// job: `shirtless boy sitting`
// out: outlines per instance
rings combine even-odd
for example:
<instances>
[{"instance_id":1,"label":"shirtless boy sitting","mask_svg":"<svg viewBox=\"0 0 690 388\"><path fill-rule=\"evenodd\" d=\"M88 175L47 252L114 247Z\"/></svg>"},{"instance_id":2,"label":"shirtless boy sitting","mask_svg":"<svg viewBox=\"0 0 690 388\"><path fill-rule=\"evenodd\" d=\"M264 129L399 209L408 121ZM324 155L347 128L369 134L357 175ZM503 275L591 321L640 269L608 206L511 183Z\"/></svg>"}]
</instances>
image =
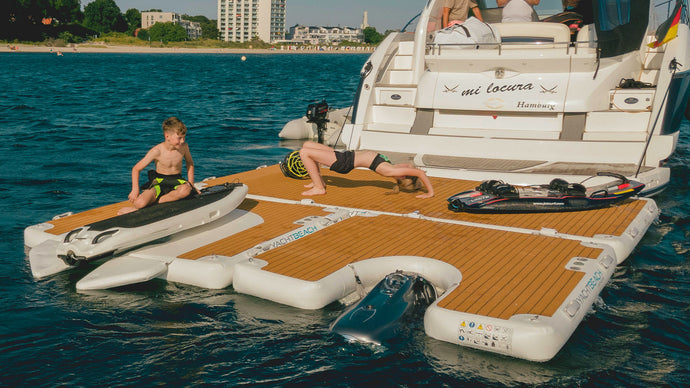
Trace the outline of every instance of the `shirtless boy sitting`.
<instances>
[{"instance_id":1,"label":"shirtless boy sitting","mask_svg":"<svg viewBox=\"0 0 690 388\"><path fill-rule=\"evenodd\" d=\"M187 128L177 117L171 117L163 122L163 129L165 141L151 148L142 160L136 163L132 169L132 189L128 197L134 207L126 207L119 210L118 215L128 213L145 207L156 202L161 203L174 201L185 198L197 190L194 187L194 165L189 148L185 140ZM155 162L155 172L149 177L149 181L144 187L144 191L140 193L139 182L140 172L148 166L151 162ZM187 180L183 179L181 175L183 158L186 164L187 172Z\"/></svg>"},{"instance_id":2,"label":"shirtless boy sitting","mask_svg":"<svg viewBox=\"0 0 690 388\"><path fill-rule=\"evenodd\" d=\"M301 193L306 196L326 194L326 185L320 173L319 164L325 165L335 172L345 174L357 167L366 167L385 177L392 177L396 179L397 183L405 189L417 189L417 178L421 181L428 192L415 196L419 198L429 198L434 196L434 190L425 172L408 164L393 164L384 156L373 151L337 151L323 144L307 141L299 152L301 160L313 183L304 186L311 189Z\"/></svg>"}]
</instances>

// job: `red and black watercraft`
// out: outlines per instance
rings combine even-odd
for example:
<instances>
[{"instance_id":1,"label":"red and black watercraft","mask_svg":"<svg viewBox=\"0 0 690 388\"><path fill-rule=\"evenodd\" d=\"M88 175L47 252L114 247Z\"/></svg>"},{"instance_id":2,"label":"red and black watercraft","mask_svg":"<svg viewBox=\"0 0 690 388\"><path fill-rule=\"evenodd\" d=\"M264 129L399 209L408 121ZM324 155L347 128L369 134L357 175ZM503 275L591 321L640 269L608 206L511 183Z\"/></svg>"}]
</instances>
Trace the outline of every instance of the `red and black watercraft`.
<instances>
[{"instance_id":1,"label":"red and black watercraft","mask_svg":"<svg viewBox=\"0 0 690 388\"><path fill-rule=\"evenodd\" d=\"M616 178L616 182L604 186L587 189L582 183L569 183L562 179L554 179L547 185L518 187L496 180L485 181L473 190L466 191L453 195L447 199L449 209L456 212L483 213L529 213L579 211L608 207L636 195L646 186L642 183L630 180L623 175L601 171L597 176L610 176Z\"/></svg>"}]
</instances>

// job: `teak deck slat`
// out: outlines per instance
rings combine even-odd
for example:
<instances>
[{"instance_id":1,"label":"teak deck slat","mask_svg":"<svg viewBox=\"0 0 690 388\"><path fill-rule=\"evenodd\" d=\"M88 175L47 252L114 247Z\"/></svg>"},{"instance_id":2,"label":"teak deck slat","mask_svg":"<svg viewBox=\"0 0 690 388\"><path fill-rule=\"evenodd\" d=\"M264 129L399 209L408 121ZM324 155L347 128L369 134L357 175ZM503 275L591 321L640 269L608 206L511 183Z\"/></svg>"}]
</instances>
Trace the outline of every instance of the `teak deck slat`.
<instances>
[{"instance_id":1,"label":"teak deck slat","mask_svg":"<svg viewBox=\"0 0 690 388\"><path fill-rule=\"evenodd\" d=\"M523 305L528 306L533 310L537 312L547 310L550 300L544 300L541 296L530 303L530 298L534 297L534 293L525 292L529 287L536 284L543 285L550 285L555 288L558 283L553 281L552 274L559 273L558 266L562 263L555 257L550 260L549 256L544 256L542 268L535 268L531 269L533 277L531 281L524 281L520 275L524 271L529 271L531 264L527 262L521 267L515 267L519 274L511 274L510 279L507 275L500 293L496 294L494 298L485 300L487 304L493 303L492 313L499 314L517 302L519 295L528 295L527 299L522 301ZM556 250L562 241L552 241L538 250ZM540 256L536 251L533 256Z\"/></svg>"},{"instance_id":2,"label":"teak deck slat","mask_svg":"<svg viewBox=\"0 0 690 388\"><path fill-rule=\"evenodd\" d=\"M116 216L119 209L132 205L126 201L100 207L77 213L54 220L47 221L48 224L52 224L54 227L46 231L48 233L58 235L68 232L78 227L90 224L98 221Z\"/></svg>"},{"instance_id":3,"label":"teak deck slat","mask_svg":"<svg viewBox=\"0 0 690 388\"><path fill-rule=\"evenodd\" d=\"M544 269L534 269L534 279L531 281L526 281L520 276L523 271L529 270L530 263L526 260L518 260L514 263L515 260L510 264L515 266L504 274L496 274L503 277L503 285L497 287L497 293L490 298L485 297L481 308L490 308L493 314L498 314L513 304L519 295L533 282L546 283L546 279L543 279ZM526 251L525 255L539 256L539 252L548 249L554 249L558 242L552 241L544 246L535 246L532 252ZM549 266L550 261L546 260L544 267ZM492 302L494 306L486 306Z\"/></svg>"}]
</instances>

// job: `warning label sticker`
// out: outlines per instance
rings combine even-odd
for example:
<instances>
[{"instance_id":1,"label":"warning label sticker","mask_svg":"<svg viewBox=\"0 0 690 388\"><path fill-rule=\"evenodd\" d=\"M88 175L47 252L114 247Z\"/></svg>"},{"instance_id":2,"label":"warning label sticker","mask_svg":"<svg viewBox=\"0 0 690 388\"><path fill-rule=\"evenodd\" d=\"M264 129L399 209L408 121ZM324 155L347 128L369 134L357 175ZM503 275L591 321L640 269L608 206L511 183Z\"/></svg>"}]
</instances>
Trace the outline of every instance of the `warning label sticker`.
<instances>
[{"instance_id":1,"label":"warning label sticker","mask_svg":"<svg viewBox=\"0 0 690 388\"><path fill-rule=\"evenodd\" d=\"M464 320L459 322L458 335L459 341L468 345L485 347L491 349L510 350L512 341L513 329L508 327L497 326L476 321L470 321Z\"/></svg>"}]
</instances>

